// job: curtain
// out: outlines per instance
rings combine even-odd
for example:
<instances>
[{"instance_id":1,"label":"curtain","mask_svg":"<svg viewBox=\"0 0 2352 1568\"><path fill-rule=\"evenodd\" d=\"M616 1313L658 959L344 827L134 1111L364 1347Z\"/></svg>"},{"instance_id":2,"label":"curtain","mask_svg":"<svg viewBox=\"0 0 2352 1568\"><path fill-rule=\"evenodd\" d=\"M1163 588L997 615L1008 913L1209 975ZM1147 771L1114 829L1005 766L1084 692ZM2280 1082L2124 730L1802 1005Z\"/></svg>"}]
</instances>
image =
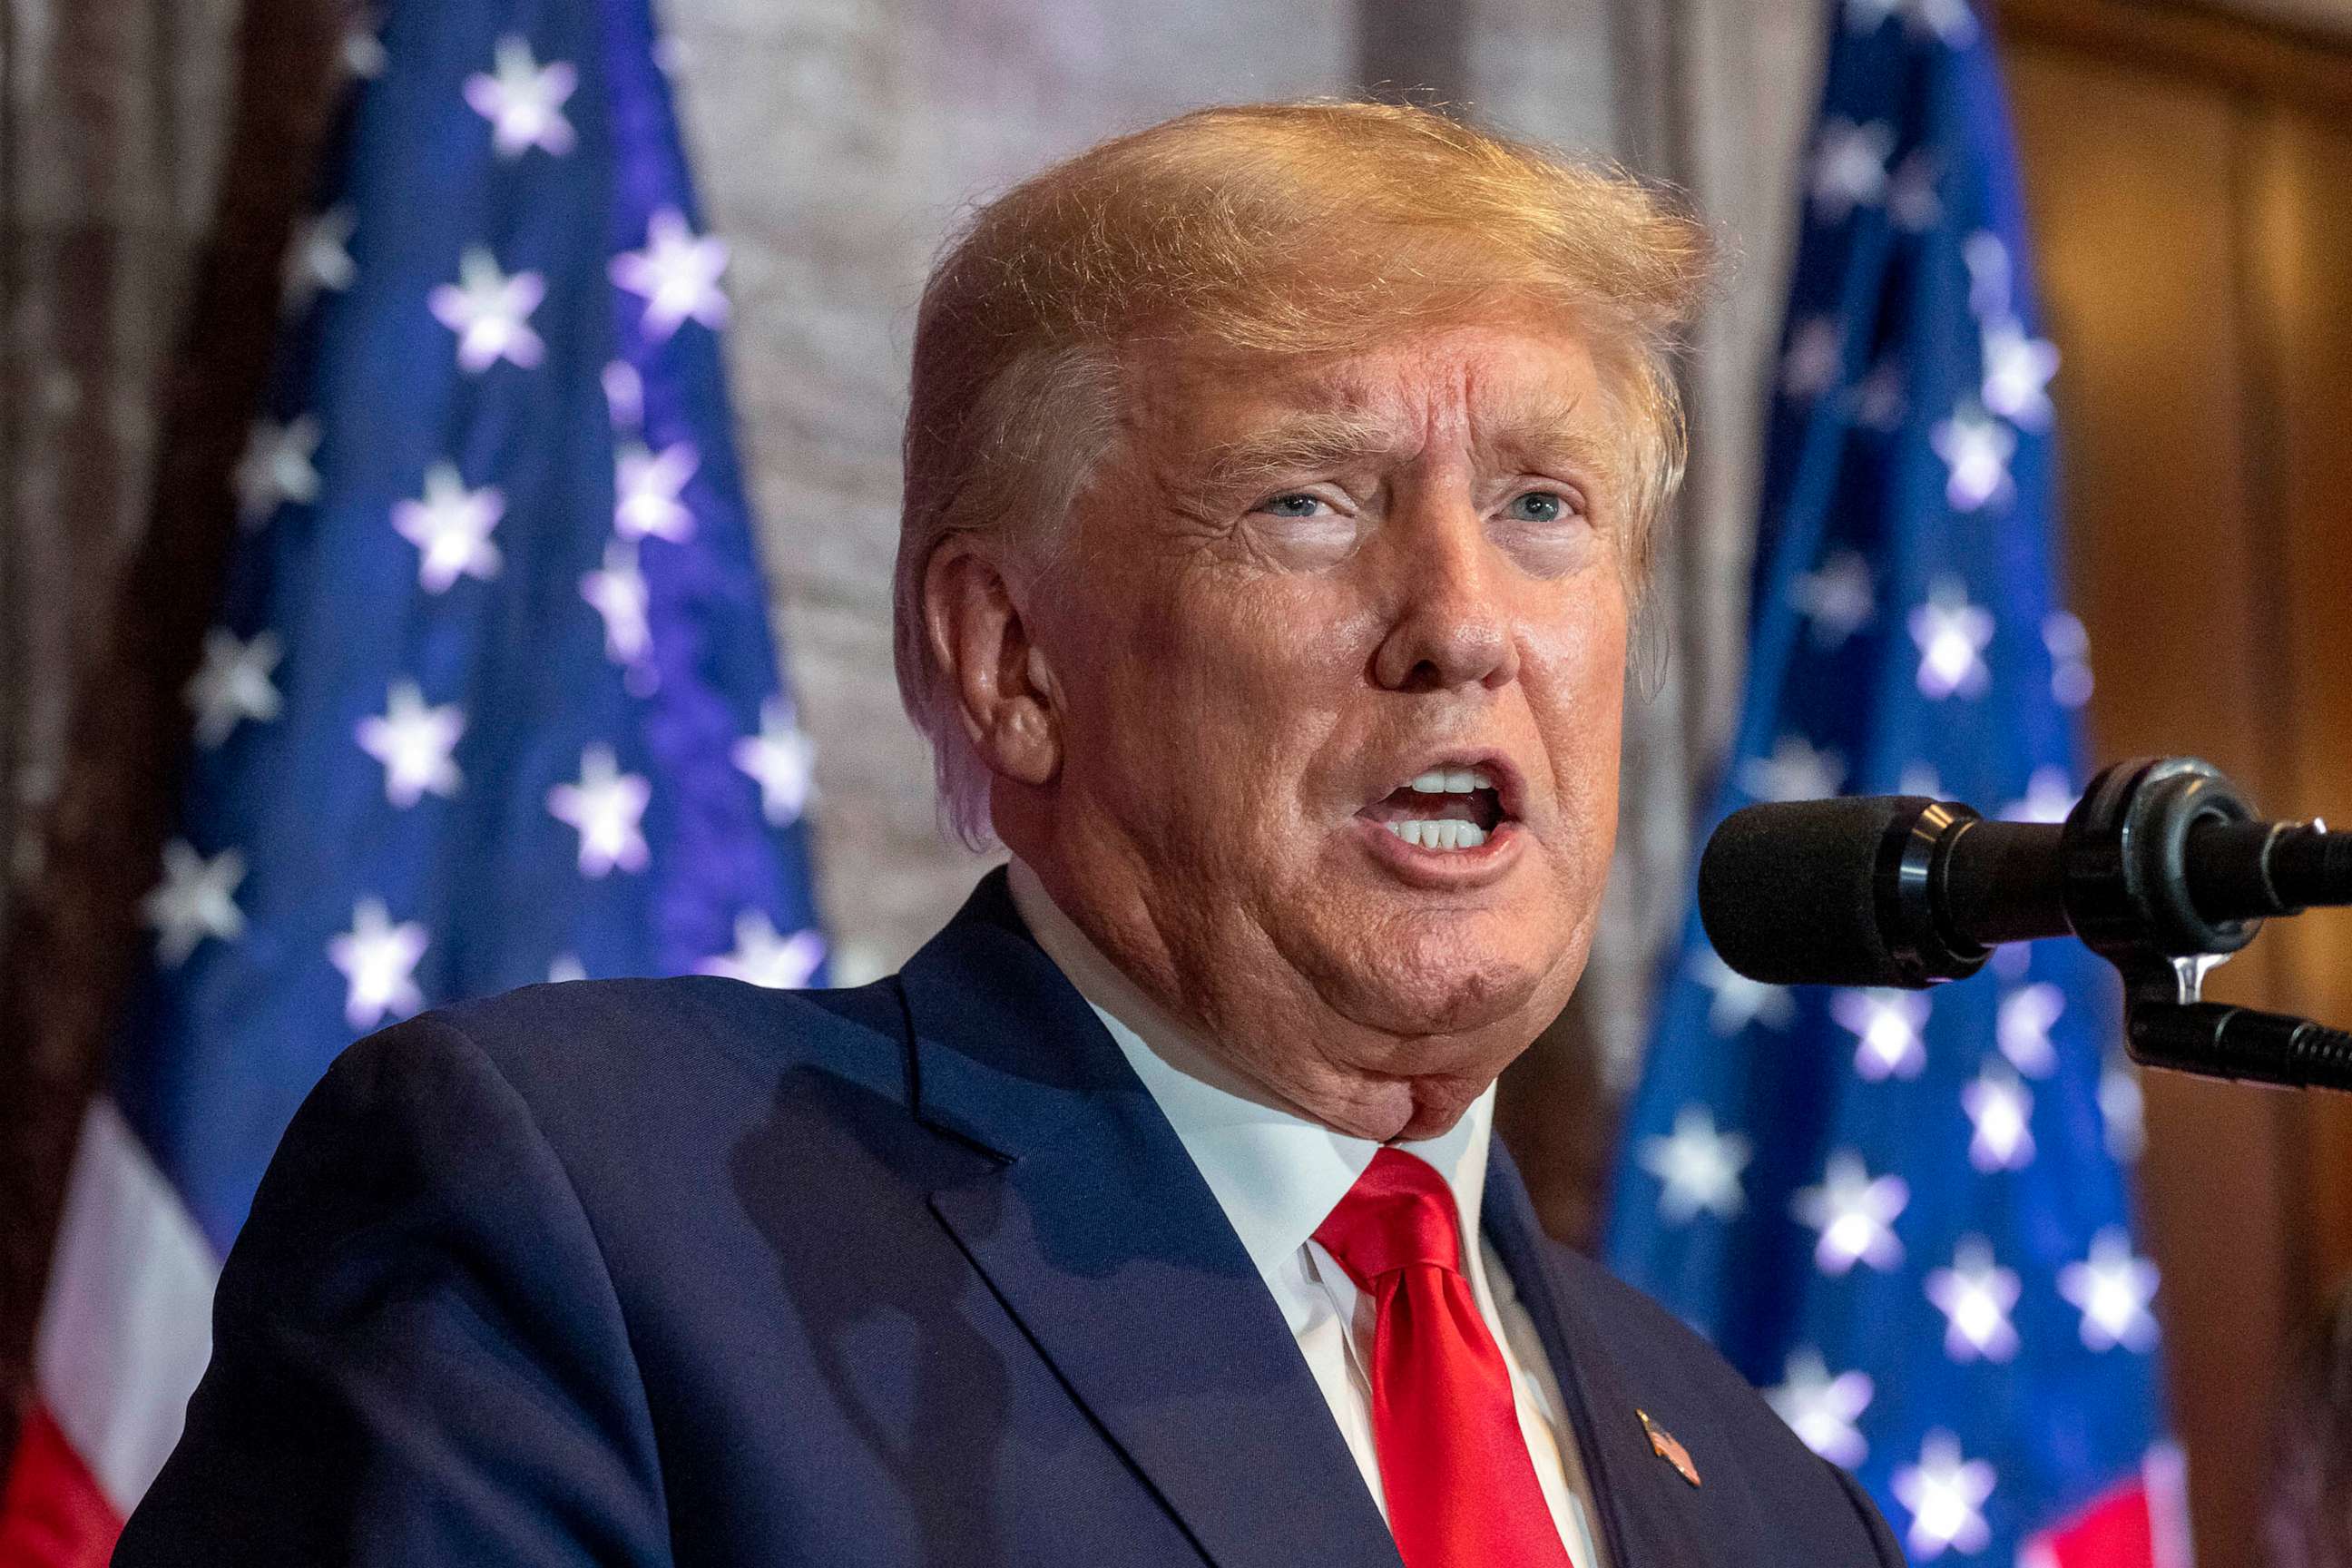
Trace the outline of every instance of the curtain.
<instances>
[{"instance_id":1,"label":"curtain","mask_svg":"<svg viewBox=\"0 0 2352 1568\"><path fill-rule=\"evenodd\" d=\"M180 698L211 610L233 514L227 486L266 367L281 252L323 129L342 21L328 0L0 0L0 294L5 294L5 358L0 358L0 1455L11 1445L73 1128L100 1066L113 1006L137 956L138 901L152 884L185 722Z\"/></svg>"}]
</instances>

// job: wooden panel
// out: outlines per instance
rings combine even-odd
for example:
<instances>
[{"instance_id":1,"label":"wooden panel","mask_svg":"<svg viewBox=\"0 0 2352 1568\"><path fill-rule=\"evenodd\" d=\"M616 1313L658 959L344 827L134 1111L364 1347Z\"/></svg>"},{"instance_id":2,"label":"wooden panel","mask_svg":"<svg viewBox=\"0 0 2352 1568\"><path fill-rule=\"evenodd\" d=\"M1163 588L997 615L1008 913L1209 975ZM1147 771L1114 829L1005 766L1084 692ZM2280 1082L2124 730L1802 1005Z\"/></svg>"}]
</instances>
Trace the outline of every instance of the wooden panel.
<instances>
[{"instance_id":1,"label":"wooden panel","mask_svg":"<svg viewBox=\"0 0 2352 1568\"><path fill-rule=\"evenodd\" d=\"M2124 66L2140 76L2170 75L2195 88L2227 88L2274 103L2295 103L2325 113L2352 110L2352 46L2338 33L2230 15L2217 5L2172 0L1996 0L1995 16L2003 38L2019 45L2056 47Z\"/></svg>"},{"instance_id":2,"label":"wooden panel","mask_svg":"<svg viewBox=\"0 0 2352 1568\"><path fill-rule=\"evenodd\" d=\"M2226 769L2263 799L2279 795L2259 704L2267 695L2252 662L2267 563L2258 559L2251 526L2261 487L2248 445L2248 344L2233 303L2241 264L2235 218L2238 112L2229 96L2172 78L2114 68L2071 50L2012 41L2011 81L2050 327L2063 357L2058 384L2065 512L2075 604L2089 628L2099 684L2089 715L2097 756L2195 752ZM2189 1450L2199 1555L2207 1563L2243 1563L2257 1534L2264 1434L2281 1348L2281 1305L2290 1294L2283 1126L2295 1112L2290 1097L2155 1073L2146 1080L2148 1145L2140 1177L2150 1241L2165 1281L2158 1298L2179 1429ZM2259 948L2231 967L2217 992L2242 996L2263 992L2271 954Z\"/></svg>"},{"instance_id":3,"label":"wooden panel","mask_svg":"<svg viewBox=\"0 0 2352 1568\"><path fill-rule=\"evenodd\" d=\"M2256 523L2282 635L2274 644L2283 656L2263 694L2279 731L2282 773L2263 805L2280 815L2329 815L2339 827L2352 827L2352 135L2305 112L2275 110L2263 116L2250 142L2247 186L2252 300L2271 397L2276 512ZM2352 1095L2309 1100L2303 1212L2308 1216L2306 1289L2315 1295L2333 1289L2352 1271ZM2280 948L2284 968L2273 1005L2352 1027L2352 912L2334 912L2278 923L2263 940Z\"/></svg>"}]
</instances>

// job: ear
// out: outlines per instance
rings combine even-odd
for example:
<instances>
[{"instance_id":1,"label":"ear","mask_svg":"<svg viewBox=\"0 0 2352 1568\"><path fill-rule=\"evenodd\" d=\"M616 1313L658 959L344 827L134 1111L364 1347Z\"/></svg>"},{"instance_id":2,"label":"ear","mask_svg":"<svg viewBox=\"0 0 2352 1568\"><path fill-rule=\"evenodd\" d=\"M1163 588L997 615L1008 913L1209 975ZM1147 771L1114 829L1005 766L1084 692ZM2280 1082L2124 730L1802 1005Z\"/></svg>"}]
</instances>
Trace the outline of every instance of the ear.
<instances>
[{"instance_id":1,"label":"ear","mask_svg":"<svg viewBox=\"0 0 2352 1568\"><path fill-rule=\"evenodd\" d=\"M967 735L984 763L998 774L1032 786L1046 784L1059 770L1061 755L1056 689L1046 658L1032 638L1006 575L969 535L954 535L937 547L926 565L923 586L924 624L933 656L948 678Z\"/></svg>"}]
</instances>

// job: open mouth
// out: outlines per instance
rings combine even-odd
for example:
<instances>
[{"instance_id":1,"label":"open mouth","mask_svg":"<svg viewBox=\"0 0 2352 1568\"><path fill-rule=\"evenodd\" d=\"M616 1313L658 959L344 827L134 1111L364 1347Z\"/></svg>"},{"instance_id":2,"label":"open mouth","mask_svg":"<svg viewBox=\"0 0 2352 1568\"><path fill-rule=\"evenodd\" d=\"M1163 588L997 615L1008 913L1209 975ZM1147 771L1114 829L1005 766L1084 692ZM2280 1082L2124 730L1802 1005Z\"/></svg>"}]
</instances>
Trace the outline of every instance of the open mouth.
<instances>
[{"instance_id":1,"label":"open mouth","mask_svg":"<svg viewBox=\"0 0 2352 1568\"><path fill-rule=\"evenodd\" d=\"M1463 761L1431 767L1364 808L1359 814L1414 847L1443 852L1478 849L1510 819L1496 776L1484 765Z\"/></svg>"}]
</instances>

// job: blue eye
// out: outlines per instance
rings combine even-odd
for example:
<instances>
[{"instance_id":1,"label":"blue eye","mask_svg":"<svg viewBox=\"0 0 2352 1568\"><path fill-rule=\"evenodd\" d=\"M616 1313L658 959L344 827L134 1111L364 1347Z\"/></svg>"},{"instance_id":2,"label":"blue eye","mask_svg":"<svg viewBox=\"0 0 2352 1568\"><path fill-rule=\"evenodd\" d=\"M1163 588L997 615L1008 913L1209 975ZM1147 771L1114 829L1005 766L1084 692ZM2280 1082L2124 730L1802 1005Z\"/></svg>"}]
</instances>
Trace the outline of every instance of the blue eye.
<instances>
[{"instance_id":1,"label":"blue eye","mask_svg":"<svg viewBox=\"0 0 2352 1568\"><path fill-rule=\"evenodd\" d=\"M1256 510L1286 518L1306 518L1315 515L1315 509L1327 504L1319 498L1307 492L1290 492L1271 497L1260 504Z\"/></svg>"},{"instance_id":2,"label":"blue eye","mask_svg":"<svg viewBox=\"0 0 2352 1568\"><path fill-rule=\"evenodd\" d=\"M1541 490L1531 490L1514 497L1511 504L1515 520L1545 523L1555 522L1573 514L1572 506L1566 498L1555 492Z\"/></svg>"}]
</instances>

